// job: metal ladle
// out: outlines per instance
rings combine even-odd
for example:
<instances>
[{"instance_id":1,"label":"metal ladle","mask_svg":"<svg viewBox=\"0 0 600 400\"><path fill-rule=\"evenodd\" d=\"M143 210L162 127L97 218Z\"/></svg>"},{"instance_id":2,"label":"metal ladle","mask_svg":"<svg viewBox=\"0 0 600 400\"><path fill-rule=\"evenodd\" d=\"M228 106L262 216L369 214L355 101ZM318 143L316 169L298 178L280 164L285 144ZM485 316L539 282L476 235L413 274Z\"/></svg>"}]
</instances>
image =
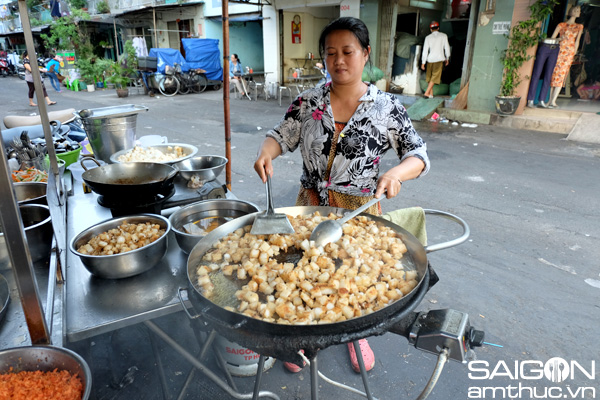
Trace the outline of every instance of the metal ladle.
<instances>
[{"instance_id":1,"label":"metal ladle","mask_svg":"<svg viewBox=\"0 0 600 400\"><path fill-rule=\"evenodd\" d=\"M349 220L380 201L384 198L383 193L379 198L375 198L355 210L345 214L342 218L335 220L327 220L320 223L313 231L309 239L314 242L316 247L324 246L329 243L336 242L342 237L343 233L342 225Z\"/></svg>"}]
</instances>

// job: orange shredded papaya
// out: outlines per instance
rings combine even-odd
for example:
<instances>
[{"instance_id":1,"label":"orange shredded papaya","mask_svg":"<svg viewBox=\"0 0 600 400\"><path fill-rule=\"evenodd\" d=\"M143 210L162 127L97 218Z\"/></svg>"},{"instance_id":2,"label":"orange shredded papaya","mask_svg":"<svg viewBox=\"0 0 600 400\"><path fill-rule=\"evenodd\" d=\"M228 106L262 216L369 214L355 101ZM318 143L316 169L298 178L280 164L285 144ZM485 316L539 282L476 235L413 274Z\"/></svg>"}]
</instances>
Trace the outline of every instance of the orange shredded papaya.
<instances>
[{"instance_id":1,"label":"orange shredded papaya","mask_svg":"<svg viewBox=\"0 0 600 400\"><path fill-rule=\"evenodd\" d=\"M17 373L12 372L0 374L0 399L13 400L81 400L83 392L83 385L80 379L77 375L64 370L60 371L56 369L50 372L34 371L24 371Z\"/></svg>"}]
</instances>

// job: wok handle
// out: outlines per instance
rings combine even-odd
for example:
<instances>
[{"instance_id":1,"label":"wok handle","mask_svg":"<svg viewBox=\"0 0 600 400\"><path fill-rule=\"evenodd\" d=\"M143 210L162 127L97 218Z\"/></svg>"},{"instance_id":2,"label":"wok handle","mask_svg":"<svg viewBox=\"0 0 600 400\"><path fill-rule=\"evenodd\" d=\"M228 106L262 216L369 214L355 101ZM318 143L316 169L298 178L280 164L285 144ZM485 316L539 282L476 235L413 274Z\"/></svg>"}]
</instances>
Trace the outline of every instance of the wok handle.
<instances>
[{"instance_id":1,"label":"wok handle","mask_svg":"<svg viewBox=\"0 0 600 400\"><path fill-rule=\"evenodd\" d=\"M200 317L199 313L193 316L192 316L188 310L185 304L185 301L182 296L182 292L186 291L186 298L190 298L187 295L188 292L186 288L181 288L181 286L178 290L178 297L184 311L191 320L196 319Z\"/></svg>"},{"instance_id":2,"label":"wok handle","mask_svg":"<svg viewBox=\"0 0 600 400\"><path fill-rule=\"evenodd\" d=\"M98 167L102 166L100 164L95 158L91 157L82 157L80 164L85 171L86 171L90 170L84 165L84 161L88 160L92 160Z\"/></svg>"},{"instance_id":3,"label":"wok handle","mask_svg":"<svg viewBox=\"0 0 600 400\"><path fill-rule=\"evenodd\" d=\"M445 242L433 245L427 246L425 248L426 253L428 253L453 247L463 243L467 240L470 235L470 229L467 223L461 218L457 216L443 211L428 209L424 209L425 214L433 215L437 215L445 218L457 223L462 226L463 230L463 235L455 239Z\"/></svg>"},{"instance_id":4,"label":"wok handle","mask_svg":"<svg viewBox=\"0 0 600 400\"><path fill-rule=\"evenodd\" d=\"M185 304L185 301L182 296L182 292L186 292L186 298L190 299L187 295L188 289L180 287L178 290L178 297L181 304L185 312L190 319L197 319L202 316L199 314L192 315L188 310ZM247 321L247 318L243 319L239 322L233 325L221 320L214 318L210 318L211 322L225 327L229 329L238 329L244 325ZM207 313L208 308L203 311ZM246 317L249 318L251 317Z\"/></svg>"}]
</instances>

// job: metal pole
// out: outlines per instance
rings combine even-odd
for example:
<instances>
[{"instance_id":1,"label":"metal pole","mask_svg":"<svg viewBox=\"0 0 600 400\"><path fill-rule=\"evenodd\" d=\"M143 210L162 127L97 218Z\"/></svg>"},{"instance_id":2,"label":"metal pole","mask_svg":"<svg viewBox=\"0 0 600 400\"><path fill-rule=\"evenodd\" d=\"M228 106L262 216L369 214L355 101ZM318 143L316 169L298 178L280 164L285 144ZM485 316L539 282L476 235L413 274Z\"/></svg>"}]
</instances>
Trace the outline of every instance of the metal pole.
<instances>
[{"instance_id":1,"label":"metal pole","mask_svg":"<svg viewBox=\"0 0 600 400\"><path fill-rule=\"evenodd\" d=\"M222 2L222 18L223 40L223 57L224 61L223 66L223 96L224 118L225 140L225 157L229 160L226 166L226 185L229 190L231 190L231 166L232 162L231 155L231 133L230 110L230 100L229 93L230 89L229 78L229 24L228 1L224 0Z\"/></svg>"},{"instance_id":2,"label":"metal pole","mask_svg":"<svg viewBox=\"0 0 600 400\"><path fill-rule=\"evenodd\" d=\"M12 187L12 180L7 167L5 148L1 144L0 167L0 186L9 190L12 196L0 196L0 216L8 250L13 267L21 301L32 344L51 344L50 333L44 317L43 309L41 304L30 254L24 232L21 216ZM26 2L25 0L19 0L18 4L28 53L30 57L30 64L32 71L40 115L47 145L50 152L49 156L53 176L58 176L58 169L46 107L36 56ZM57 190L56 186L52 189L49 185L48 190Z\"/></svg>"},{"instance_id":3,"label":"metal pole","mask_svg":"<svg viewBox=\"0 0 600 400\"><path fill-rule=\"evenodd\" d=\"M3 188L3 194L0 198L0 221L8 252L11 261L20 298L32 344L50 344L50 334L45 321L30 254L18 205L12 187L12 180L7 161L5 148L1 140L0 142L0 188Z\"/></svg>"}]
</instances>

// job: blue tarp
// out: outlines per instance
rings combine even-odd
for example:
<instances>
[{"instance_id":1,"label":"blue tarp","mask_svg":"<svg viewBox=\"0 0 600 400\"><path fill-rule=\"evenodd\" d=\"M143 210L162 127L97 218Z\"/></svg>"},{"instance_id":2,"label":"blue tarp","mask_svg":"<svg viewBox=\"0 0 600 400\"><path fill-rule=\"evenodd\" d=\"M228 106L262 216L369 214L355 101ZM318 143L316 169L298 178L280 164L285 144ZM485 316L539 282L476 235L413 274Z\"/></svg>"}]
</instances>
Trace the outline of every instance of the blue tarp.
<instances>
[{"instance_id":1,"label":"blue tarp","mask_svg":"<svg viewBox=\"0 0 600 400\"><path fill-rule=\"evenodd\" d=\"M219 48L219 40L215 39L206 39L184 38L182 41L186 56L186 63L187 69L201 68L206 70L207 79L223 81L223 71L221 63L221 56Z\"/></svg>"},{"instance_id":2,"label":"blue tarp","mask_svg":"<svg viewBox=\"0 0 600 400\"><path fill-rule=\"evenodd\" d=\"M167 65L172 66L176 63L180 64L183 72L190 70L189 67L186 63L185 59L181 54L179 50L168 48L151 48L149 53L149 57L157 57L157 72L165 74L165 68Z\"/></svg>"}]
</instances>

